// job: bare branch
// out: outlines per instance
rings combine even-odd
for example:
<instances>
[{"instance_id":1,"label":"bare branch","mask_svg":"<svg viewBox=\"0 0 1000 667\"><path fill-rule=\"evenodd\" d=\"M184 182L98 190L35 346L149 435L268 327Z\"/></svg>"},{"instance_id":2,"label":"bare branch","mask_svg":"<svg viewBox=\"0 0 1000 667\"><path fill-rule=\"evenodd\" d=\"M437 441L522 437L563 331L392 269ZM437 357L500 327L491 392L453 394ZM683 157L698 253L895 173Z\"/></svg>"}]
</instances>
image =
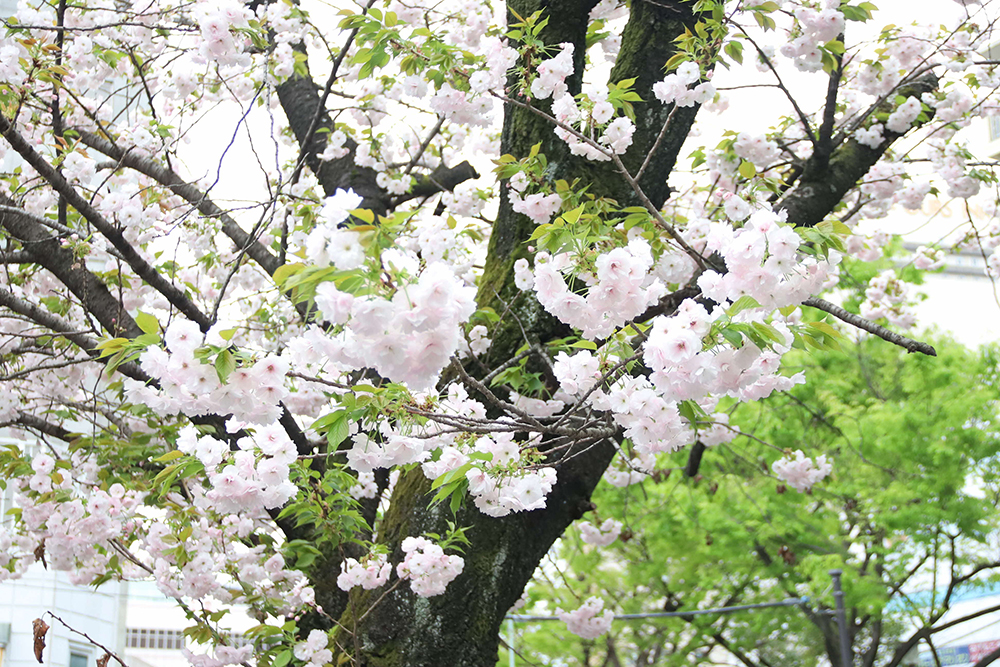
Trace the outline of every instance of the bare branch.
<instances>
[{"instance_id":1,"label":"bare branch","mask_svg":"<svg viewBox=\"0 0 1000 667\"><path fill-rule=\"evenodd\" d=\"M0 286L0 305L24 316L32 321L65 337L93 357L99 357L100 352L97 348L99 341L88 335L79 333L73 325L48 311L36 305L19 298L9 291ZM128 362L118 366L117 370L128 377L143 382L148 382L152 379L134 362Z\"/></svg>"},{"instance_id":2,"label":"bare branch","mask_svg":"<svg viewBox=\"0 0 1000 667\"><path fill-rule=\"evenodd\" d=\"M220 208L204 193L171 170L159 164L155 160L118 147L111 142L91 132L79 130L82 143L118 161L121 165L145 174L187 201L199 211L202 215L219 219L222 223L222 231L239 249L245 249L247 254L271 276L281 264L278 258L249 234L230 216Z\"/></svg>"},{"instance_id":3,"label":"bare branch","mask_svg":"<svg viewBox=\"0 0 1000 667\"><path fill-rule=\"evenodd\" d=\"M44 268L51 273L79 299L84 309L95 317L105 329L113 335L139 336L142 331L122 305L102 281L86 268L84 262L77 258L71 250L62 246L59 239L50 235L35 217L22 213L7 196L0 193L0 226L21 242L24 254L31 258L31 262Z\"/></svg>"},{"instance_id":4,"label":"bare branch","mask_svg":"<svg viewBox=\"0 0 1000 667\"><path fill-rule=\"evenodd\" d=\"M64 428L35 416L19 410L15 419L7 423L11 425L16 424L69 443L75 441L75 435L71 432Z\"/></svg>"},{"instance_id":5,"label":"bare branch","mask_svg":"<svg viewBox=\"0 0 1000 667\"><path fill-rule=\"evenodd\" d=\"M896 333L859 315L850 312L832 303L816 297L812 297L803 302L803 305L813 307L828 313L849 324L873 334L889 342L905 349L910 353L919 352L929 356L937 356L935 349L928 344L911 339Z\"/></svg>"}]
</instances>

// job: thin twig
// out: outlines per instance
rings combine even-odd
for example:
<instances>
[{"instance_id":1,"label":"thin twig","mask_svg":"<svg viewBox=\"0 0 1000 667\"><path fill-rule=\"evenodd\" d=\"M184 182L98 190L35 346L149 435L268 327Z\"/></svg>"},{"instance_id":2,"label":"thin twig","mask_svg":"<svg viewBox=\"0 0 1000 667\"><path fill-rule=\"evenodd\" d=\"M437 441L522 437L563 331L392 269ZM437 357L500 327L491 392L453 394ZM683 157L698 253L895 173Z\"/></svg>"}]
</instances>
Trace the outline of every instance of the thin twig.
<instances>
[{"instance_id":1,"label":"thin twig","mask_svg":"<svg viewBox=\"0 0 1000 667\"><path fill-rule=\"evenodd\" d=\"M322 378L307 375L291 371L286 373L286 377L292 377L329 386L339 389L346 390L352 390L351 386Z\"/></svg>"},{"instance_id":2,"label":"thin twig","mask_svg":"<svg viewBox=\"0 0 1000 667\"><path fill-rule=\"evenodd\" d=\"M72 627L61 618L50 611L45 613L60 623L71 632L82 637L95 646L103 650L108 655L112 657L123 667L130 667L116 653L108 648L85 633Z\"/></svg>"},{"instance_id":3,"label":"thin twig","mask_svg":"<svg viewBox=\"0 0 1000 667\"><path fill-rule=\"evenodd\" d=\"M679 106L675 104L668 115L652 147L646 155L643 162L635 176L636 181L640 180L643 174L647 168L653 156L657 151L662 141L665 136L673 118Z\"/></svg>"},{"instance_id":4,"label":"thin twig","mask_svg":"<svg viewBox=\"0 0 1000 667\"><path fill-rule=\"evenodd\" d=\"M437 124L431 130L405 169L404 174L408 175L416 165L434 138L440 132L445 120L445 115L439 115Z\"/></svg>"},{"instance_id":5,"label":"thin twig","mask_svg":"<svg viewBox=\"0 0 1000 667\"><path fill-rule=\"evenodd\" d=\"M764 51L745 31L741 36L748 40L756 49L759 56L771 71L775 78L778 86L792 105L806 133L814 147L817 145L817 140L807 116L799 106L796 100L782 80L776 68Z\"/></svg>"},{"instance_id":6,"label":"thin twig","mask_svg":"<svg viewBox=\"0 0 1000 667\"><path fill-rule=\"evenodd\" d=\"M487 400L506 412L517 415L539 430L543 430L544 426L540 423L531 415L525 411L515 406L500 399L486 386L481 382L471 377L466 371L457 357L452 357L452 364L458 373L463 382L483 395Z\"/></svg>"}]
</instances>

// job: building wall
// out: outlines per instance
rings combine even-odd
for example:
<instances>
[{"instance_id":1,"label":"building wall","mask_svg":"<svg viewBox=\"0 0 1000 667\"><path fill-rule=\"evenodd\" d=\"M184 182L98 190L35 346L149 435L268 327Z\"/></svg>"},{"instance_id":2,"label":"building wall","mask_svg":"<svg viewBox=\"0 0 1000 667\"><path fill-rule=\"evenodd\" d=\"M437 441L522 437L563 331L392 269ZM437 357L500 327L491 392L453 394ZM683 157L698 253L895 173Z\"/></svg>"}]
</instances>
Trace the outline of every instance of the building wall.
<instances>
[{"instance_id":1,"label":"building wall","mask_svg":"<svg viewBox=\"0 0 1000 667\"><path fill-rule=\"evenodd\" d=\"M9 624L10 634L0 667L34 667L38 665L33 652L33 620L41 618L50 625L42 662L43 667L95 667L103 651L82 636L73 632L45 613L49 612L59 617L75 630L86 634L96 642L120 654L124 650L127 583L109 582L96 589L71 585L64 573L48 571L36 563L22 579L0 583L0 625ZM71 661L71 653L80 656Z\"/></svg>"},{"instance_id":2,"label":"building wall","mask_svg":"<svg viewBox=\"0 0 1000 667\"><path fill-rule=\"evenodd\" d=\"M193 624L177 604L160 593L153 582L138 582L130 585L127 609L127 629L125 655L130 667L188 667L188 662L180 649L187 648L195 654L208 652L209 648L196 646L189 641L182 641L181 632ZM245 642L242 633L258 623L247 615L242 607L234 607L220 622L220 626L229 632L231 646L241 646Z\"/></svg>"}]
</instances>

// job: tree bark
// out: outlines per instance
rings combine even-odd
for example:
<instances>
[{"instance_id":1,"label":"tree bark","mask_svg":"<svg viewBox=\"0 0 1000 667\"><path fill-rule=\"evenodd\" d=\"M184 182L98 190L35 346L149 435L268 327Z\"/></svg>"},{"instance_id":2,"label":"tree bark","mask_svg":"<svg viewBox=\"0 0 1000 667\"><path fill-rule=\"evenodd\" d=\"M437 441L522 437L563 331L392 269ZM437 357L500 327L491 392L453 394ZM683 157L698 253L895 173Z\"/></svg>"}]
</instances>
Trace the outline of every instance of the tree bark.
<instances>
[{"instance_id":1,"label":"tree bark","mask_svg":"<svg viewBox=\"0 0 1000 667\"><path fill-rule=\"evenodd\" d=\"M819 223L841 202L843 198L887 151L891 145L903 135L885 129L883 142L876 148L861 144L852 139L845 140L828 158L820 154L808 160L797 183L776 206L776 210L787 212L787 221L798 226L813 226ZM908 98L913 97L919 100L922 95L936 89L938 79L932 72L928 73L897 89L894 94Z\"/></svg>"},{"instance_id":2,"label":"tree bark","mask_svg":"<svg viewBox=\"0 0 1000 667\"><path fill-rule=\"evenodd\" d=\"M429 532L444 533L448 520L469 528L464 571L441 596L420 599L404 584L374 606L382 592L355 589L339 623L355 634L362 653L357 664L375 667L448 665L458 667L495 665L498 654L500 625L507 611L519 597L543 557L568 526L591 508L590 496L617 450L606 440L581 451L562 452L564 462L557 465L558 479L544 509L497 518L487 517L467 501L454 517L443 505L429 508L430 483L419 469L407 471L398 483L379 531L379 541L389 547L391 563L402 561L401 540ZM518 292L513 283L513 262L527 254L526 242L536 226L528 217L513 212L504 185L478 298L480 306L491 306L499 313L509 312L494 333L488 364L496 365L510 358L526 339L544 342L568 333L567 328L542 310L537 301ZM505 113L501 152L521 158L538 142L549 163L548 180L580 178L597 193L617 199L623 205L634 204L634 194L626 181L607 166L570 155L567 145L554 134L551 123L528 110L508 104ZM674 40L694 18L683 3L668 3L664 6L635 3L612 80L637 77L636 89L648 93L674 48ZM544 8L551 20L541 35L547 44L574 43L577 71L566 80L571 93L580 91L588 16L594 0L509 0L508 8L522 17ZM696 108L674 115L675 124L653 157L647 181L660 204L666 196L666 179L694 119ZM636 105L637 129L632 152L625 156L634 172L652 147L670 110L654 100ZM350 650L353 641L345 636L341 643Z\"/></svg>"}]
</instances>

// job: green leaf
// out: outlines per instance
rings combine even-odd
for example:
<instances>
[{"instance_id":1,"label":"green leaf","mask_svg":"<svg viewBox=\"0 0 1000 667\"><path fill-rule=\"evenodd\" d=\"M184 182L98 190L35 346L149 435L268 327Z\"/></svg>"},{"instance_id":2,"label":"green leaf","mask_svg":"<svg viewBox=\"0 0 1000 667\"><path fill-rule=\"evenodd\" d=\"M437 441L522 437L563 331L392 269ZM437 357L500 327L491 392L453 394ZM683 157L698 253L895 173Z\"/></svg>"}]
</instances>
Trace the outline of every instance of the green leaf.
<instances>
[{"instance_id":1,"label":"green leaf","mask_svg":"<svg viewBox=\"0 0 1000 667\"><path fill-rule=\"evenodd\" d=\"M678 404L678 411L689 423L694 424L700 421L704 421L708 419L708 414L696 403L690 400L686 400Z\"/></svg>"},{"instance_id":2,"label":"green leaf","mask_svg":"<svg viewBox=\"0 0 1000 667\"><path fill-rule=\"evenodd\" d=\"M288 281L290 278L306 268L304 264L300 263L291 263L280 266L274 273L272 278L279 287L284 287L284 283Z\"/></svg>"},{"instance_id":3,"label":"green leaf","mask_svg":"<svg viewBox=\"0 0 1000 667\"><path fill-rule=\"evenodd\" d=\"M101 357L109 356L119 351L129 343L129 339L119 337L106 340L103 341L96 346L96 349L102 350Z\"/></svg>"},{"instance_id":4,"label":"green leaf","mask_svg":"<svg viewBox=\"0 0 1000 667\"><path fill-rule=\"evenodd\" d=\"M568 211L561 216L564 221L569 224L575 224L579 219L586 205L582 205L570 211Z\"/></svg>"},{"instance_id":5,"label":"green leaf","mask_svg":"<svg viewBox=\"0 0 1000 667\"><path fill-rule=\"evenodd\" d=\"M335 448L348 437L350 429L349 413L345 410L340 410L325 415L314 422L312 428L321 433L325 431L328 442L331 448Z\"/></svg>"},{"instance_id":6,"label":"green leaf","mask_svg":"<svg viewBox=\"0 0 1000 667\"><path fill-rule=\"evenodd\" d=\"M677 53L667 60L665 67L665 70L669 72L673 70L683 62L687 61L691 57L685 53Z\"/></svg>"},{"instance_id":7,"label":"green leaf","mask_svg":"<svg viewBox=\"0 0 1000 667\"><path fill-rule=\"evenodd\" d=\"M374 224L375 216L373 212L369 210L365 209L355 209L348 212L352 215L352 216L364 221L369 224Z\"/></svg>"},{"instance_id":8,"label":"green leaf","mask_svg":"<svg viewBox=\"0 0 1000 667\"><path fill-rule=\"evenodd\" d=\"M736 348L742 348L744 340L742 335L738 332L728 328L724 328L720 332L724 339Z\"/></svg>"},{"instance_id":9,"label":"green leaf","mask_svg":"<svg viewBox=\"0 0 1000 667\"><path fill-rule=\"evenodd\" d=\"M738 169L739 173L742 177L746 179L750 179L754 177L757 173L755 165L753 163L743 159Z\"/></svg>"},{"instance_id":10,"label":"green leaf","mask_svg":"<svg viewBox=\"0 0 1000 667\"><path fill-rule=\"evenodd\" d=\"M231 374L236 368L236 360L232 352L227 348L219 353L216 357L214 366L218 377L221 383L225 384Z\"/></svg>"},{"instance_id":11,"label":"green leaf","mask_svg":"<svg viewBox=\"0 0 1000 667\"><path fill-rule=\"evenodd\" d=\"M158 320L154 316L140 311L136 315L134 319L136 323L142 331L148 334L158 334L160 329Z\"/></svg>"},{"instance_id":12,"label":"green leaf","mask_svg":"<svg viewBox=\"0 0 1000 667\"><path fill-rule=\"evenodd\" d=\"M727 315L731 318L739 313L749 309L758 308L762 305L754 298L748 295L745 295L736 300L727 310Z\"/></svg>"},{"instance_id":13,"label":"green leaf","mask_svg":"<svg viewBox=\"0 0 1000 667\"><path fill-rule=\"evenodd\" d=\"M724 50L727 55L734 61L740 64L743 64L743 44L738 41L732 41L727 43Z\"/></svg>"}]
</instances>

